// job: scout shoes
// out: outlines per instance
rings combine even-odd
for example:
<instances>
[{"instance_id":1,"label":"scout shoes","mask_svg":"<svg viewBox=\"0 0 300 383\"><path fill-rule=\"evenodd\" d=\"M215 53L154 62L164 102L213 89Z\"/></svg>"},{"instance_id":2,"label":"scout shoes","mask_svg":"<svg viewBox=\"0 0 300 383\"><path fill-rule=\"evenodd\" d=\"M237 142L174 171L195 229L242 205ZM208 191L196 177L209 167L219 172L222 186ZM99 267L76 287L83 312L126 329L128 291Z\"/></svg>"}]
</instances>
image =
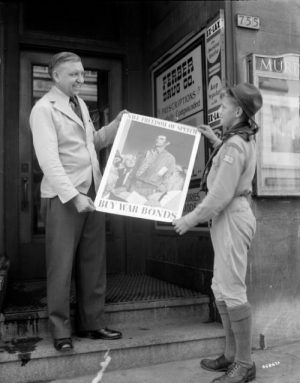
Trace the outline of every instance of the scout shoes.
<instances>
[{"instance_id":1,"label":"scout shoes","mask_svg":"<svg viewBox=\"0 0 300 383\"><path fill-rule=\"evenodd\" d=\"M255 379L256 375L256 368L254 362L252 366L248 368L243 366L239 363L237 362L233 362L225 374L218 378L214 379L211 383L244 383L249 382Z\"/></svg>"},{"instance_id":2,"label":"scout shoes","mask_svg":"<svg viewBox=\"0 0 300 383\"><path fill-rule=\"evenodd\" d=\"M234 362L227 360L225 356L223 355L222 355L216 359L205 359L201 360L200 365L203 369L210 371L220 372L227 371L229 366Z\"/></svg>"}]
</instances>

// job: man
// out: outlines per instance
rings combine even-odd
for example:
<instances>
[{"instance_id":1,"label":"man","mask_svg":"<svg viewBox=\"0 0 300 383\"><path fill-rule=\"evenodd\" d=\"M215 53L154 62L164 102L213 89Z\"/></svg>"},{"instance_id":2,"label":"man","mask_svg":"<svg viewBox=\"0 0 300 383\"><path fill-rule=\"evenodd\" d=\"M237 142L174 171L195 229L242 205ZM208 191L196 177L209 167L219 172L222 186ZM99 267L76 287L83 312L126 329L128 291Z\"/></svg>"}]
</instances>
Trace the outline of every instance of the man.
<instances>
[{"instance_id":1,"label":"man","mask_svg":"<svg viewBox=\"0 0 300 383\"><path fill-rule=\"evenodd\" d=\"M165 192L156 192L149 196L148 195L148 200L144 205L152 206L156 206L163 207L170 210L177 211L180 201L182 197L182 192L184 185L186 174L185 170L180 165L176 165L174 173L171 175L167 181L167 188Z\"/></svg>"},{"instance_id":2,"label":"man","mask_svg":"<svg viewBox=\"0 0 300 383\"><path fill-rule=\"evenodd\" d=\"M135 172L135 181L132 186L132 190L136 191L142 195L147 197L157 191L165 192L167 189L167 181L170 176L174 172L176 163L175 157L165 149L170 145L170 143L165 135L158 135L155 141L155 146L149 150L137 159L137 164Z\"/></svg>"},{"instance_id":3,"label":"man","mask_svg":"<svg viewBox=\"0 0 300 383\"><path fill-rule=\"evenodd\" d=\"M136 156L131 154L126 154L128 155L124 155L123 166L123 167L118 170L118 178L115 185L115 188L121 188L125 190L128 190L131 184L134 170L133 170L136 163Z\"/></svg>"},{"instance_id":4,"label":"man","mask_svg":"<svg viewBox=\"0 0 300 383\"><path fill-rule=\"evenodd\" d=\"M105 328L104 319L104 309L106 284L105 237L105 215L95 211L93 200L100 183L101 175L96 151L113 143L123 111L108 125L96 132L93 126L86 104L78 95L84 82L84 70L80 57L70 52L62 52L53 56L49 64L49 73L53 81L53 87L33 107L30 117L30 126L32 131L34 147L40 166L44 174L41 184L41 196L45 214L46 236L47 298L50 328L54 341L54 347L59 351L67 351L73 348L71 334L70 311L70 292L72 268L75 261L75 276L77 299L77 325L78 335L94 339L118 339L122 336L120 332Z\"/></svg>"},{"instance_id":5,"label":"man","mask_svg":"<svg viewBox=\"0 0 300 383\"><path fill-rule=\"evenodd\" d=\"M109 175L109 178L116 177L112 185L111 181L106 188L107 191L105 197L106 198L118 201L127 201L127 199L130 194L129 189L131 185L134 174L133 170L135 165L136 160L136 156L131 154L127 154L122 157L123 159L121 165L116 169L112 168ZM117 173L114 171L117 170Z\"/></svg>"},{"instance_id":6,"label":"man","mask_svg":"<svg viewBox=\"0 0 300 383\"><path fill-rule=\"evenodd\" d=\"M256 153L254 136L258 129L252 118L262 105L262 97L259 91L253 84L243 83L225 91L222 97L220 113L225 133L221 142L209 126L202 125L199 129L213 144L217 153L213 159L212 166L207 178L208 193L201 203L189 214L173 222L177 233L183 234L196 224L212 220L211 235L215 255L212 288L225 331L226 341L224 354L216 359L205 359L201 361L202 368L212 371L227 371L219 378L214 379L212 383L243 383L255 379L256 373L255 365L251 358L251 334L252 320L251 307L247 299L245 279L247 266L247 253L256 229L256 221L249 204L248 198L252 190L252 180L254 176L256 164Z\"/></svg>"},{"instance_id":7,"label":"man","mask_svg":"<svg viewBox=\"0 0 300 383\"><path fill-rule=\"evenodd\" d=\"M123 158L120 154L118 150L117 152L113 160L113 161L109 174L106 184L104 193L103 194L103 198L109 198L111 192L114 188L117 181L119 177L119 171L124 168L123 167Z\"/></svg>"}]
</instances>

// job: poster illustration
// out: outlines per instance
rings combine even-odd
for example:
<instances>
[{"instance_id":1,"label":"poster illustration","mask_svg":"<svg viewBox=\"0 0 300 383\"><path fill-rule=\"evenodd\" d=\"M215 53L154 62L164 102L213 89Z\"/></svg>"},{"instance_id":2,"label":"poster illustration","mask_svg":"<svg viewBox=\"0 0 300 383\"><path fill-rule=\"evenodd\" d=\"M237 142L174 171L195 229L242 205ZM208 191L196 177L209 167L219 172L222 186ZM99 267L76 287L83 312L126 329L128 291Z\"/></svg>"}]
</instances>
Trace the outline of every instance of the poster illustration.
<instances>
[{"instance_id":1,"label":"poster illustration","mask_svg":"<svg viewBox=\"0 0 300 383\"><path fill-rule=\"evenodd\" d=\"M181 217L189 185L201 134L194 127L151 117L128 113L123 116L111 151L95 201L96 209L103 212L164 222L171 222L175 219Z\"/></svg>"}]
</instances>

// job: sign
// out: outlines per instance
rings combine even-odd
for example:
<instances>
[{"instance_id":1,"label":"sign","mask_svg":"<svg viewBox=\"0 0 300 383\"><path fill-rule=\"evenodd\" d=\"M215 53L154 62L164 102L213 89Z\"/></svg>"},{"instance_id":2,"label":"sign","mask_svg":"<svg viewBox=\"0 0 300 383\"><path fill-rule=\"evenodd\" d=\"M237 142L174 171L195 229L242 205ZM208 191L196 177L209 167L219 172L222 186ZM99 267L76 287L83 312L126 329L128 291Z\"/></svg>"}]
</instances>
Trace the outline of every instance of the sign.
<instances>
[{"instance_id":1,"label":"sign","mask_svg":"<svg viewBox=\"0 0 300 383\"><path fill-rule=\"evenodd\" d=\"M208 118L207 122L213 129L220 128L221 124L220 123L219 109L221 104L220 94L222 89L225 85L225 52L224 11L220 9L220 14L212 20L212 21L208 26L206 32L206 63L207 71L206 69L207 77L207 112Z\"/></svg>"},{"instance_id":2,"label":"sign","mask_svg":"<svg viewBox=\"0 0 300 383\"><path fill-rule=\"evenodd\" d=\"M260 127L257 140L258 144L258 160L256 186L256 191L258 195L300 195L300 119L299 115L300 93L300 55L296 54L287 54L278 56L252 55L249 60L250 70L254 83L261 91L263 98L263 106L257 116Z\"/></svg>"},{"instance_id":3,"label":"sign","mask_svg":"<svg viewBox=\"0 0 300 383\"><path fill-rule=\"evenodd\" d=\"M152 74L153 96L153 112L155 117L196 127L204 123L204 106L205 70L203 69L205 64L205 30L201 32L182 45L172 53L167 54L167 59L163 61L153 69ZM201 174L204 168L203 142L199 147L191 178L192 181L196 180L200 181Z\"/></svg>"},{"instance_id":4,"label":"sign","mask_svg":"<svg viewBox=\"0 0 300 383\"><path fill-rule=\"evenodd\" d=\"M260 29L260 21L259 17L246 15L237 14L237 26L239 27L258 30Z\"/></svg>"},{"instance_id":5,"label":"sign","mask_svg":"<svg viewBox=\"0 0 300 383\"><path fill-rule=\"evenodd\" d=\"M155 117L172 121L180 121L198 113L203 110L202 53L202 48L201 44L197 44L192 49L187 52L179 53L171 60L163 66L160 70L156 69L154 76L155 98Z\"/></svg>"},{"instance_id":6,"label":"sign","mask_svg":"<svg viewBox=\"0 0 300 383\"><path fill-rule=\"evenodd\" d=\"M128 113L123 115L105 170L95 201L96 210L104 212L164 222L172 222L175 218L180 218L182 214L201 135L196 128L190 126L146 116Z\"/></svg>"}]
</instances>

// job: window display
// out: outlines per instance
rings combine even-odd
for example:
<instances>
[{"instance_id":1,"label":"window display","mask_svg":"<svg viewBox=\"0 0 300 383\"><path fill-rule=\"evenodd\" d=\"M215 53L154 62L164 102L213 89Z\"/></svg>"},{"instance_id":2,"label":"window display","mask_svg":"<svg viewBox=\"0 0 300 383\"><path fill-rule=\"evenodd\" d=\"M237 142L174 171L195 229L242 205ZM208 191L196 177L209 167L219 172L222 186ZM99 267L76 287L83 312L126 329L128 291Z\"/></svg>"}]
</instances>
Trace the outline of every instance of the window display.
<instances>
[{"instance_id":1,"label":"window display","mask_svg":"<svg viewBox=\"0 0 300 383\"><path fill-rule=\"evenodd\" d=\"M260 89L263 97L263 106L258 115L257 121L260 127L257 138L258 146L258 159L256 185L256 189L257 195L273 196L278 195L300 195L300 129L299 106L300 85L299 80L299 55L293 54L288 54L280 56L269 56L253 55L250 59L250 76L252 76L254 84Z\"/></svg>"}]
</instances>

